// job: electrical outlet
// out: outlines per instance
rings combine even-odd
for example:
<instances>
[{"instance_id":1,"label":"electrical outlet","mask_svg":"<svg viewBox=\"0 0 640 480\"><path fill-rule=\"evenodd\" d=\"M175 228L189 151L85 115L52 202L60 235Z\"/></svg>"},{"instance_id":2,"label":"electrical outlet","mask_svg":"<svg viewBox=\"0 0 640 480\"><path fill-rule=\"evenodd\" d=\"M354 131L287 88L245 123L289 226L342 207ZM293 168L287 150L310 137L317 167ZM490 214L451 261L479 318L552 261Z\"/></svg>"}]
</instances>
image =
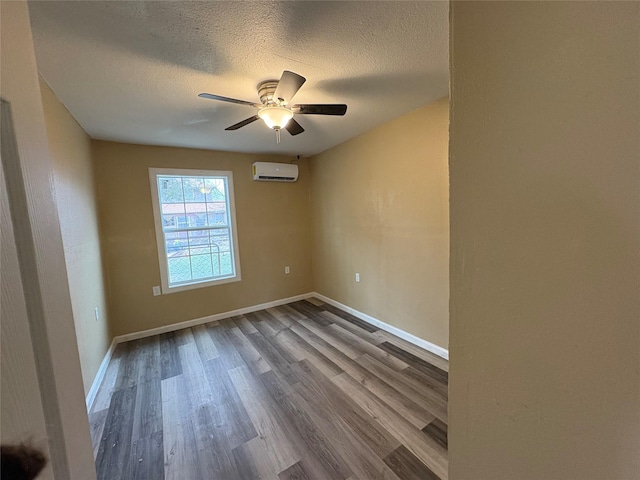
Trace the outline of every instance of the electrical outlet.
<instances>
[{"instance_id":1,"label":"electrical outlet","mask_svg":"<svg viewBox=\"0 0 640 480\"><path fill-rule=\"evenodd\" d=\"M98 321L99 319L99 309L100 308L96 307L94 309L95 320Z\"/></svg>"},{"instance_id":2,"label":"electrical outlet","mask_svg":"<svg viewBox=\"0 0 640 480\"><path fill-rule=\"evenodd\" d=\"M289 266L285 266L284 271L285 274L289 274L290 272L290 268Z\"/></svg>"},{"instance_id":3,"label":"electrical outlet","mask_svg":"<svg viewBox=\"0 0 640 480\"><path fill-rule=\"evenodd\" d=\"M155 296L157 296L161 295L161 291L160 286L154 286L152 289L154 297Z\"/></svg>"},{"instance_id":4,"label":"electrical outlet","mask_svg":"<svg viewBox=\"0 0 640 480\"><path fill-rule=\"evenodd\" d=\"M359 273L355 273L355 280L356 282L360 282L360 275Z\"/></svg>"}]
</instances>

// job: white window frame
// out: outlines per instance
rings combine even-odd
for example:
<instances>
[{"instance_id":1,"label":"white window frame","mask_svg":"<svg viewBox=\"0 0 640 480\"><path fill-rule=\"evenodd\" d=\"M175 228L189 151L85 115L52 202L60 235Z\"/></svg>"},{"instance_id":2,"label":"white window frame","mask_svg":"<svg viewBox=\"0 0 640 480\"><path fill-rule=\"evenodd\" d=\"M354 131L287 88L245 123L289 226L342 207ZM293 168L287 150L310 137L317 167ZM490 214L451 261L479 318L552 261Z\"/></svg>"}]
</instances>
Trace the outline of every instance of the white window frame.
<instances>
[{"instance_id":1,"label":"white window frame","mask_svg":"<svg viewBox=\"0 0 640 480\"><path fill-rule=\"evenodd\" d=\"M185 169L149 168L149 175L156 236L161 280L161 294L167 294L241 281L240 258L236 220L233 179L233 172L229 171ZM234 275L213 279L198 280L191 283L172 286L169 286L168 261L164 232L163 230L157 179L158 175L172 175L188 177L227 177L227 196L230 220L228 227L230 232L234 265Z\"/></svg>"}]
</instances>

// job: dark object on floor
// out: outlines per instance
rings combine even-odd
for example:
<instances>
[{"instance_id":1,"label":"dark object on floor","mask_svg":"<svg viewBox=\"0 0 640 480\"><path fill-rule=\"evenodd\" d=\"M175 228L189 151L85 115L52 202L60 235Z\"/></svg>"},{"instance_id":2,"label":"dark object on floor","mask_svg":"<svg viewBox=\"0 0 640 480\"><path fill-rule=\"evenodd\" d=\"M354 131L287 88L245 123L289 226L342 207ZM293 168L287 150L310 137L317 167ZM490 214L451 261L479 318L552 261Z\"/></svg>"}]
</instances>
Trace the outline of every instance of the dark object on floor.
<instances>
[{"instance_id":1,"label":"dark object on floor","mask_svg":"<svg viewBox=\"0 0 640 480\"><path fill-rule=\"evenodd\" d=\"M28 445L23 444L21 445L3 445L0 447L1 453L1 464L0 468L1 476L1 480L34 480L46 464L47 460L43 453L39 450Z\"/></svg>"}]
</instances>

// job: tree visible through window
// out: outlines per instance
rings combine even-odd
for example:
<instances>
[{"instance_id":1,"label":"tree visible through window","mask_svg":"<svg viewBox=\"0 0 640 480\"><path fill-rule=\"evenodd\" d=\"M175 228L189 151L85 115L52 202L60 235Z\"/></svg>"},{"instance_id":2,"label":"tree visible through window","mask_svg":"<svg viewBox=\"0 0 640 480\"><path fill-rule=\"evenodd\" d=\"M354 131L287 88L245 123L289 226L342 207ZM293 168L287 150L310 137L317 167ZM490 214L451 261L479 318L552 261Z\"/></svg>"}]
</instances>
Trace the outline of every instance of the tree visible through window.
<instances>
[{"instance_id":1,"label":"tree visible through window","mask_svg":"<svg viewBox=\"0 0 640 480\"><path fill-rule=\"evenodd\" d=\"M231 172L150 169L151 181L163 287L163 291L170 289L181 289L239 280L239 267L237 243L235 236L235 219L232 176Z\"/></svg>"}]
</instances>

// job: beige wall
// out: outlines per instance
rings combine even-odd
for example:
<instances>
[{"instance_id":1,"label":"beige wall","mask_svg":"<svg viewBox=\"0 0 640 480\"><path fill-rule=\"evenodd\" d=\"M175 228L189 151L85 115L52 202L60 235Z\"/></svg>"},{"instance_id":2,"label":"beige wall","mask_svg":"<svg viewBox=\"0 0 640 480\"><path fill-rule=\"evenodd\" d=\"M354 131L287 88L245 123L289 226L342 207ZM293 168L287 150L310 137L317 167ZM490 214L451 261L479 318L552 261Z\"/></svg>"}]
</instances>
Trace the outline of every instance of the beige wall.
<instances>
[{"instance_id":1,"label":"beige wall","mask_svg":"<svg viewBox=\"0 0 640 480\"><path fill-rule=\"evenodd\" d=\"M448 99L445 98L365 133L313 158L311 164L312 191L314 288L320 293L442 347L448 348L448 267L449 253L447 138L448 134ZM360 273L361 283L355 283L355 272Z\"/></svg>"},{"instance_id":2,"label":"beige wall","mask_svg":"<svg viewBox=\"0 0 640 480\"><path fill-rule=\"evenodd\" d=\"M449 443L451 480L511 480L640 479L640 139L640 2L453 2L451 17L451 57L452 91L450 160L451 182L451 310Z\"/></svg>"},{"instance_id":3,"label":"beige wall","mask_svg":"<svg viewBox=\"0 0 640 480\"><path fill-rule=\"evenodd\" d=\"M114 335L136 332L297 295L311 291L310 217L309 212L309 169L307 160L300 161L300 176L297 183L253 182L251 166L254 161L291 162L291 157L262 156L178 148L144 146L98 141L93 141L93 153L96 164L104 257L108 281L111 321ZM233 170L242 281L153 297L152 287L160 284L160 277L148 171L148 167ZM292 269L289 275L283 274L286 264Z\"/></svg>"},{"instance_id":4,"label":"beige wall","mask_svg":"<svg viewBox=\"0 0 640 480\"><path fill-rule=\"evenodd\" d=\"M80 357L85 395L87 394L111 342L102 267L98 226L97 204L95 192L93 166L91 155L91 140L54 94L45 82L41 80L40 85L55 182L55 189L74 319ZM98 319L95 318L94 307L99 309Z\"/></svg>"}]
</instances>

